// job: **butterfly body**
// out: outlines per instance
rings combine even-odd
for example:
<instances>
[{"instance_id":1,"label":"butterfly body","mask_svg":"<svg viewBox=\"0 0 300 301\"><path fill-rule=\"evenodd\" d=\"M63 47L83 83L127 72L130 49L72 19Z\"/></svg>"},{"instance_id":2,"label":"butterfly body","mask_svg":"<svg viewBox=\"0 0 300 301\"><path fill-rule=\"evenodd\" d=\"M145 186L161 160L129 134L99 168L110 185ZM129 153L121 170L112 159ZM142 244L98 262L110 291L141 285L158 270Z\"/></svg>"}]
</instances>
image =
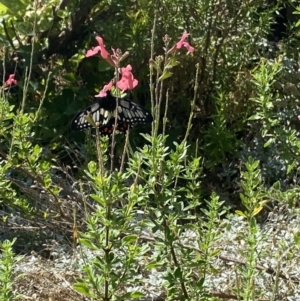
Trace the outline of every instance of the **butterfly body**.
<instances>
[{"instance_id":1,"label":"butterfly body","mask_svg":"<svg viewBox=\"0 0 300 301\"><path fill-rule=\"evenodd\" d=\"M97 127L98 125L100 134L104 135L108 135L112 134L115 123L115 119L117 115L117 125L116 130L123 132L125 132L135 124L142 123L151 123L153 120L151 113L141 106L133 102L126 98L118 98L118 100L108 92L106 97L100 97L97 101L78 113L74 118L71 124L71 129L76 131L94 127L92 123L88 121L89 117L93 118L92 119Z\"/></svg>"}]
</instances>

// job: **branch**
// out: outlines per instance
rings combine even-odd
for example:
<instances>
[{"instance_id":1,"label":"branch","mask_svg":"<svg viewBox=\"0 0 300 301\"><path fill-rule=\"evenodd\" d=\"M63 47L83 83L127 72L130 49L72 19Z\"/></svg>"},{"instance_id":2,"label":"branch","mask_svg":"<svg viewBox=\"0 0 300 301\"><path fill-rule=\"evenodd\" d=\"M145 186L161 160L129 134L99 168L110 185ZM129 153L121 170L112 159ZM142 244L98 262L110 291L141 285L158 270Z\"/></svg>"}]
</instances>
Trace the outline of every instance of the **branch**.
<instances>
[{"instance_id":1,"label":"branch","mask_svg":"<svg viewBox=\"0 0 300 301\"><path fill-rule=\"evenodd\" d=\"M71 25L63 30L59 33L54 36L49 36L49 47L45 48L38 54L38 58L40 58L44 55L48 58L54 54L64 53L66 49L68 49L72 41L76 39L79 34L83 31L82 29L86 24L87 19L89 18L89 14L95 5L99 4L99 0L90 0L92 1L81 0L77 8L75 13L72 18ZM57 16L58 17L54 17L55 21L52 27L58 23L61 19ZM65 0L61 3L60 7L66 6L69 0ZM42 33L40 37L46 37L49 32L50 31Z\"/></svg>"},{"instance_id":2,"label":"branch","mask_svg":"<svg viewBox=\"0 0 300 301\"><path fill-rule=\"evenodd\" d=\"M2 22L4 29L5 34L10 44L14 51L16 51L16 49L13 44L13 42L10 36L9 35L8 31L7 30L6 22L4 19Z\"/></svg>"}]
</instances>

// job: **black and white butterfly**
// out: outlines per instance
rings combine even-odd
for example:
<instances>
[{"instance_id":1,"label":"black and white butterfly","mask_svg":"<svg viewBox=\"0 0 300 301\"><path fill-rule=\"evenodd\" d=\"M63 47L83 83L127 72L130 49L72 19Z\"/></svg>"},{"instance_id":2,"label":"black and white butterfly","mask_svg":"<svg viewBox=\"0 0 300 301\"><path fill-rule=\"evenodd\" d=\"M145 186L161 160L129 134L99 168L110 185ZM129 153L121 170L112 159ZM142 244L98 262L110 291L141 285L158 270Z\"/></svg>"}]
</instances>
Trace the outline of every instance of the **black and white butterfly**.
<instances>
[{"instance_id":1,"label":"black and white butterfly","mask_svg":"<svg viewBox=\"0 0 300 301\"><path fill-rule=\"evenodd\" d=\"M150 123L153 121L153 118L150 112L149 112L143 107L136 103L132 102L127 98L118 98L118 107L116 98L109 92L107 92L107 96L98 98L98 101L92 104L83 110L78 113L74 118L71 124L71 129L76 131L94 127L88 120L91 117L95 123L95 124L99 126L99 130L100 134L104 135L108 135L112 134L115 123L115 118L117 114L117 125L116 130L124 133L131 127L135 124Z\"/></svg>"}]
</instances>

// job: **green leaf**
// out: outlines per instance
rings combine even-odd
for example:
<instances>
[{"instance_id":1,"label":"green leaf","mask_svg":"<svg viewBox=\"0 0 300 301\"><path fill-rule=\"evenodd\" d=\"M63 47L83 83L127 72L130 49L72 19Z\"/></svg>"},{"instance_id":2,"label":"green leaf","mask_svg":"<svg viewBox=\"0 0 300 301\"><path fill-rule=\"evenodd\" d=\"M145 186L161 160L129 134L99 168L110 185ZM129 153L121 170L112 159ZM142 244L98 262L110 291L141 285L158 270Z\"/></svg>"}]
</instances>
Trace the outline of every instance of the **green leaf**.
<instances>
[{"instance_id":1,"label":"green leaf","mask_svg":"<svg viewBox=\"0 0 300 301\"><path fill-rule=\"evenodd\" d=\"M8 8L0 2L0 14L6 14L8 12Z\"/></svg>"},{"instance_id":2,"label":"green leaf","mask_svg":"<svg viewBox=\"0 0 300 301\"><path fill-rule=\"evenodd\" d=\"M181 63L174 58L173 58L169 60L165 67L165 69L170 69L180 64Z\"/></svg>"},{"instance_id":3,"label":"green leaf","mask_svg":"<svg viewBox=\"0 0 300 301\"><path fill-rule=\"evenodd\" d=\"M182 271L180 267L177 267L175 270L174 275L176 278L181 279L182 279Z\"/></svg>"},{"instance_id":4,"label":"green leaf","mask_svg":"<svg viewBox=\"0 0 300 301\"><path fill-rule=\"evenodd\" d=\"M105 200L103 198L96 196L98 195L93 194L89 195L98 203L103 206L105 206Z\"/></svg>"},{"instance_id":5,"label":"green leaf","mask_svg":"<svg viewBox=\"0 0 300 301\"><path fill-rule=\"evenodd\" d=\"M198 288L202 288L204 283L205 279L206 278L202 277L197 281L196 285Z\"/></svg>"},{"instance_id":6,"label":"green leaf","mask_svg":"<svg viewBox=\"0 0 300 301\"><path fill-rule=\"evenodd\" d=\"M173 73L167 70L166 69L160 77L159 76L159 81L161 81L170 77L174 74Z\"/></svg>"},{"instance_id":7,"label":"green leaf","mask_svg":"<svg viewBox=\"0 0 300 301\"><path fill-rule=\"evenodd\" d=\"M87 115L84 115L84 117L86 120L87 121L94 127L98 127L97 126L91 114L88 113Z\"/></svg>"},{"instance_id":8,"label":"green leaf","mask_svg":"<svg viewBox=\"0 0 300 301\"><path fill-rule=\"evenodd\" d=\"M287 172L288 175L292 170L294 170L296 164L294 163L296 162L292 162L292 163L288 165Z\"/></svg>"},{"instance_id":9,"label":"green leaf","mask_svg":"<svg viewBox=\"0 0 300 301\"><path fill-rule=\"evenodd\" d=\"M79 53L75 54L74 57L73 55L69 61L76 64L77 66L85 57L85 55L81 54L77 54Z\"/></svg>"},{"instance_id":10,"label":"green leaf","mask_svg":"<svg viewBox=\"0 0 300 301\"><path fill-rule=\"evenodd\" d=\"M294 235L294 242L298 245L300 245L300 232L296 232Z\"/></svg>"},{"instance_id":11,"label":"green leaf","mask_svg":"<svg viewBox=\"0 0 300 301\"><path fill-rule=\"evenodd\" d=\"M242 211L238 210L235 211L236 214L245 218L247 217Z\"/></svg>"},{"instance_id":12,"label":"green leaf","mask_svg":"<svg viewBox=\"0 0 300 301\"><path fill-rule=\"evenodd\" d=\"M136 292L138 291L134 292L131 292L131 298L135 299L140 298L142 298L146 295L141 292Z\"/></svg>"},{"instance_id":13,"label":"green leaf","mask_svg":"<svg viewBox=\"0 0 300 301\"><path fill-rule=\"evenodd\" d=\"M263 208L263 206L256 206L258 207L254 208L252 215L253 216L257 215Z\"/></svg>"},{"instance_id":14,"label":"green leaf","mask_svg":"<svg viewBox=\"0 0 300 301\"><path fill-rule=\"evenodd\" d=\"M98 250L100 249L89 240L81 238L79 239L80 243L81 244L87 246L89 249L94 250Z\"/></svg>"},{"instance_id":15,"label":"green leaf","mask_svg":"<svg viewBox=\"0 0 300 301\"><path fill-rule=\"evenodd\" d=\"M58 16L63 19L64 18L68 16L68 11L64 10L58 10L57 13Z\"/></svg>"},{"instance_id":16,"label":"green leaf","mask_svg":"<svg viewBox=\"0 0 300 301\"><path fill-rule=\"evenodd\" d=\"M97 166L96 162L92 161L91 160L88 164L88 169L90 173L91 174L95 173L97 170Z\"/></svg>"},{"instance_id":17,"label":"green leaf","mask_svg":"<svg viewBox=\"0 0 300 301\"><path fill-rule=\"evenodd\" d=\"M275 141L275 139L274 138L270 138L264 145L264 147L267 147Z\"/></svg>"},{"instance_id":18,"label":"green leaf","mask_svg":"<svg viewBox=\"0 0 300 301\"><path fill-rule=\"evenodd\" d=\"M83 283L75 283L73 286L75 290L85 295L85 296L89 296L90 297L95 298L94 294L91 293L88 287L85 283L81 282Z\"/></svg>"},{"instance_id":19,"label":"green leaf","mask_svg":"<svg viewBox=\"0 0 300 301\"><path fill-rule=\"evenodd\" d=\"M130 235L123 237L122 240L124 243L129 243L134 242L132 243L136 242L137 238L137 235Z\"/></svg>"},{"instance_id":20,"label":"green leaf","mask_svg":"<svg viewBox=\"0 0 300 301\"><path fill-rule=\"evenodd\" d=\"M260 120L264 118L258 113L257 114L252 116L249 118L247 119L251 121L254 120Z\"/></svg>"},{"instance_id":21,"label":"green leaf","mask_svg":"<svg viewBox=\"0 0 300 301\"><path fill-rule=\"evenodd\" d=\"M146 265L146 269L150 270L151 269L155 268L159 268L165 265L163 264L165 263L153 261Z\"/></svg>"},{"instance_id":22,"label":"green leaf","mask_svg":"<svg viewBox=\"0 0 300 301\"><path fill-rule=\"evenodd\" d=\"M24 13L27 5L28 4L24 3L25 1L16 0L12 1L8 0L1 0L0 4L0 8L2 7L6 7L8 10L5 11L7 11L9 10L9 13L15 14Z\"/></svg>"},{"instance_id":23,"label":"green leaf","mask_svg":"<svg viewBox=\"0 0 300 301\"><path fill-rule=\"evenodd\" d=\"M38 145L35 145L33 149L33 154L37 156L37 158L42 151L42 148Z\"/></svg>"}]
</instances>

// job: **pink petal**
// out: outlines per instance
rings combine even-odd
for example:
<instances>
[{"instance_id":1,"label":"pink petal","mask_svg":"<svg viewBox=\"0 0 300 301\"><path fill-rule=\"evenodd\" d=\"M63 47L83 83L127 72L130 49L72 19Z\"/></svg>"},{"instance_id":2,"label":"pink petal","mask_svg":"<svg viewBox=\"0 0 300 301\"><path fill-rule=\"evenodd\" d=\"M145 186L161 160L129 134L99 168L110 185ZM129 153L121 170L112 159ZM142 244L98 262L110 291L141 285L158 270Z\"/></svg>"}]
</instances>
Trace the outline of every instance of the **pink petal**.
<instances>
[{"instance_id":1,"label":"pink petal","mask_svg":"<svg viewBox=\"0 0 300 301\"><path fill-rule=\"evenodd\" d=\"M138 81L135 79L128 79L122 78L121 80L117 82L117 87L121 90L125 91L126 90L131 90L135 88L138 84Z\"/></svg>"},{"instance_id":2,"label":"pink petal","mask_svg":"<svg viewBox=\"0 0 300 301\"><path fill-rule=\"evenodd\" d=\"M101 37L97 36L96 39L98 41L100 48L101 56L106 60L108 60L106 59L110 57L110 56L108 52L105 48L103 40Z\"/></svg>"},{"instance_id":3,"label":"pink petal","mask_svg":"<svg viewBox=\"0 0 300 301\"><path fill-rule=\"evenodd\" d=\"M9 77L5 82L5 86L16 85L17 85L17 80L14 79L15 74L14 76L14 74L10 74Z\"/></svg>"},{"instance_id":4,"label":"pink petal","mask_svg":"<svg viewBox=\"0 0 300 301\"><path fill-rule=\"evenodd\" d=\"M121 73L122 77L116 84L119 89L124 91L125 90L131 90L135 88L138 84L138 80L134 78L133 74L131 72L132 68L131 65L127 65L127 67L125 67L121 68Z\"/></svg>"},{"instance_id":5,"label":"pink petal","mask_svg":"<svg viewBox=\"0 0 300 301\"><path fill-rule=\"evenodd\" d=\"M106 85L105 85L101 91L100 90L99 94L95 95L95 97L106 97L107 95L107 91L111 90L112 86L113 88L113 83L112 81L110 82Z\"/></svg>"},{"instance_id":6,"label":"pink petal","mask_svg":"<svg viewBox=\"0 0 300 301\"><path fill-rule=\"evenodd\" d=\"M190 53L194 52L194 47L193 47L187 42L183 42L183 46L188 50L188 53Z\"/></svg>"},{"instance_id":7,"label":"pink petal","mask_svg":"<svg viewBox=\"0 0 300 301\"><path fill-rule=\"evenodd\" d=\"M93 47L93 48L88 50L86 54L86 57L88 57L98 54L101 50L100 46L95 46L97 47Z\"/></svg>"},{"instance_id":8,"label":"pink petal","mask_svg":"<svg viewBox=\"0 0 300 301\"><path fill-rule=\"evenodd\" d=\"M99 36L97 36L96 39L97 40L100 47L100 51L102 58L106 60L107 62L113 66L115 66L115 62L112 60L111 56L106 49L104 45L103 39Z\"/></svg>"},{"instance_id":9,"label":"pink petal","mask_svg":"<svg viewBox=\"0 0 300 301\"><path fill-rule=\"evenodd\" d=\"M183 34L179 42L176 44L176 48L179 49L181 48L186 39L189 35L189 33L185 33L187 32L183 33Z\"/></svg>"},{"instance_id":10,"label":"pink petal","mask_svg":"<svg viewBox=\"0 0 300 301\"><path fill-rule=\"evenodd\" d=\"M175 53L177 50L183 48L181 47L185 47L188 51L188 53L194 52L194 47L192 47L189 43L185 41L186 39L189 35L189 33L184 32L182 36L178 42L167 52L170 53Z\"/></svg>"},{"instance_id":11,"label":"pink petal","mask_svg":"<svg viewBox=\"0 0 300 301\"><path fill-rule=\"evenodd\" d=\"M100 54L104 60L105 59L110 65L115 66L116 64L116 60L112 59L112 56L109 54L104 45L103 39L99 36L97 36L96 39L99 45L100 46L93 47L93 48L88 50L86 54L86 57L89 57L98 54L100 51Z\"/></svg>"},{"instance_id":12,"label":"pink petal","mask_svg":"<svg viewBox=\"0 0 300 301\"><path fill-rule=\"evenodd\" d=\"M106 92L102 90L100 90L98 94L94 96L97 97L102 97L102 98L107 96L107 92Z\"/></svg>"}]
</instances>

